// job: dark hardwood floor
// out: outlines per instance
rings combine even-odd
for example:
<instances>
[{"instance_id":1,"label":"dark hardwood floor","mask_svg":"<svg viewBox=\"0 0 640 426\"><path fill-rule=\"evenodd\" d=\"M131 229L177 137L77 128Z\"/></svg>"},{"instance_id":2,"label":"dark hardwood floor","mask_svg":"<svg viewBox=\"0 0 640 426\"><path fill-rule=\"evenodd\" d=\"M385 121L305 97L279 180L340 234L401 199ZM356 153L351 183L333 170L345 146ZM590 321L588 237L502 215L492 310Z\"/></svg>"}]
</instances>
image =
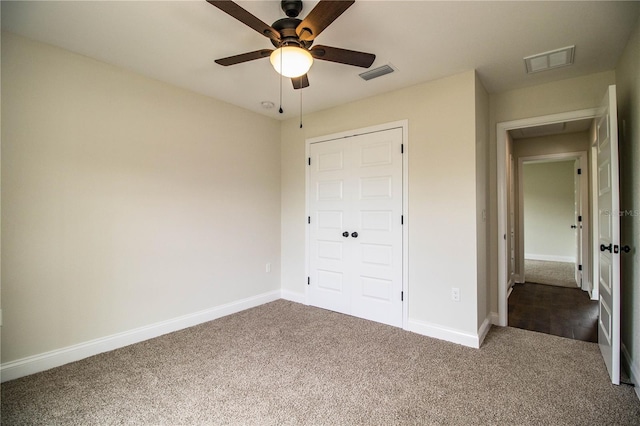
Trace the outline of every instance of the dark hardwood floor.
<instances>
[{"instance_id":1,"label":"dark hardwood floor","mask_svg":"<svg viewBox=\"0 0 640 426\"><path fill-rule=\"evenodd\" d=\"M598 302L590 300L588 293L577 289L530 283L515 284L508 301L508 325L513 327L545 333L583 341L597 342Z\"/></svg>"}]
</instances>

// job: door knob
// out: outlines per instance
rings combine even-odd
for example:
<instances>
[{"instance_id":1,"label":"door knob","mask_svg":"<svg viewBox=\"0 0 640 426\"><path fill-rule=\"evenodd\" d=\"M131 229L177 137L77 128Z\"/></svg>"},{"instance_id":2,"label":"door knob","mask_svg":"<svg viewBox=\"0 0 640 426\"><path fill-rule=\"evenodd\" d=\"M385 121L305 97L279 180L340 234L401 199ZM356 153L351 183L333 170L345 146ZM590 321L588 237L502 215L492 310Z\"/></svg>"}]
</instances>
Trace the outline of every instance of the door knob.
<instances>
[{"instance_id":1,"label":"door knob","mask_svg":"<svg viewBox=\"0 0 640 426\"><path fill-rule=\"evenodd\" d=\"M577 229L577 226L575 225L571 225L572 230L573 229Z\"/></svg>"},{"instance_id":2,"label":"door knob","mask_svg":"<svg viewBox=\"0 0 640 426\"><path fill-rule=\"evenodd\" d=\"M600 250L601 252L608 251L611 253L612 251L612 244L610 244L607 246L606 246L603 244L600 245Z\"/></svg>"},{"instance_id":3,"label":"door knob","mask_svg":"<svg viewBox=\"0 0 640 426\"><path fill-rule=\"evenodd\" d=\"M349 232L346 231L342 233L342 236L346 238L347 237L349 236Z\"/></svg>"},{"instance_id":4,"label":"door knob","mask_svg":"<svg viewBox=\"0 0 640 426\"><path fill-rule=\"evenodd\" d=\"M620 250L625 253L629 253L631 250L631 248L627 245L620 247Z\"/></svg>"},{"instance_id":5,"label":"door knob","mask_svg":"<svg viewBox=\"0 0 640 426\"><path fill-rule=\"evenodd\" d=\"M354 232L350 235L354 238L357 238L358 237L358 233L356 232Z\"/></svg>"}]
</instances>

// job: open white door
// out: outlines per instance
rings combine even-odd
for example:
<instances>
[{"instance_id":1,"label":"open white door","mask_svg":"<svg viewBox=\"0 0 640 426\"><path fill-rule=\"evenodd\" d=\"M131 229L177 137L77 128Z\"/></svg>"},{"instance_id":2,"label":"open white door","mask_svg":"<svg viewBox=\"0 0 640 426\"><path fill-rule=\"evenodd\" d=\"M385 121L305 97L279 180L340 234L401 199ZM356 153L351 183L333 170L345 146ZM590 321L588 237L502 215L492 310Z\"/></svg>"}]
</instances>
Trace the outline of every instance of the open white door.
<instances>
[{"instance_id":1,"label":"open white door","mask_svg":"<svg viewBox=\"0 0 640 426\"><path fill-rule=\"evenodd\" d=\"M617 117L616 90L615 85L611 85L605 95L596 121L597 185L598 211L598 235L599 249L598 253L599 283L599 306L598 339L599 346L613 384L619 384L620 378L620 260L619 179Z\"/></svg>"}]
</instances>

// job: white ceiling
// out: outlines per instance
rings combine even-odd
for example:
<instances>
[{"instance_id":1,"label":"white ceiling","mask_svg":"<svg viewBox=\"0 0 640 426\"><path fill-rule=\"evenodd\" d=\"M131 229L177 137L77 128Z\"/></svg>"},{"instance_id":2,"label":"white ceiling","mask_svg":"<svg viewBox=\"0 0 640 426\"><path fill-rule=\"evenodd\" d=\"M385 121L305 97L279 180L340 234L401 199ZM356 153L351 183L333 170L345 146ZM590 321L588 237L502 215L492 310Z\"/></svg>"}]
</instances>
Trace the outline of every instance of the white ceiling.
<instances>
[{"instance_id":1,"label":"white ceiling","mask_svg":"<svg viewBox=\"0 0 640 426\"><path fill-rule=\"evenodd\" d=\"M357 76L365 69L316 60L309 73L310 87L303 90L304 110L308 113L472 69L477 70L487 90L492 93L613 69L640 15L640 1L496 2L455 2L359 0L315 39L315 43L377 54L372 68L391 63L397 72L366 82ZM276 118L298 116L299 94L286 79L283 83L283 115L278 114L279 78L266 58L225 68L214 63L215 59L273 46L269 40L202 0L190 1L79 1L65 2L1 1L2 29L48 43ZM524 57L569 45L576 45L575 65L529 75L525 73ZM241 6L268 24L284 16L277 1L237 1ZM305 1L301 17L305 16L318 1ZM277 107L269 110L261 108L261 101L272 101Z\"/></svg>"}]
</instances>

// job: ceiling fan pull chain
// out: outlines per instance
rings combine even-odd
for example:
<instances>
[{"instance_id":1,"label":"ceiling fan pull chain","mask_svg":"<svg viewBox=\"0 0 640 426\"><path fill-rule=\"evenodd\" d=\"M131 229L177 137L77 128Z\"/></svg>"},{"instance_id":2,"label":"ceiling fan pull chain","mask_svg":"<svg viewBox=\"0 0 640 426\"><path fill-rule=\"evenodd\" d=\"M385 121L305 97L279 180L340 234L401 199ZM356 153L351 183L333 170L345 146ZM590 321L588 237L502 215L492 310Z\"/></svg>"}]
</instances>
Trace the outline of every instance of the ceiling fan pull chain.
<instances>
[{"instance_id":1,"label":"ceiling fan pull chain","mask_svg":"<svg viewBox=\"0 0 640 426\"><path fill-rule=\"evenodd\" d=\"M300 128L303 128L303 124L302 120L303 114L302 95L303 90L301 89L299 90L300 94Z\"/></svg>"},{"instance_id":2,"label":"ceiling fan pull chain","mask_svg":"<svg viewBox=\"0 0 640 426\"><path fill-rule=\"evenodd\" d=\"M281 114L283 113L282 102L282 84L283 76L280 72L280 102L279 113ZM280 67L282 70L282 54L280 57Z\"/></svg>"}]
</instances>

